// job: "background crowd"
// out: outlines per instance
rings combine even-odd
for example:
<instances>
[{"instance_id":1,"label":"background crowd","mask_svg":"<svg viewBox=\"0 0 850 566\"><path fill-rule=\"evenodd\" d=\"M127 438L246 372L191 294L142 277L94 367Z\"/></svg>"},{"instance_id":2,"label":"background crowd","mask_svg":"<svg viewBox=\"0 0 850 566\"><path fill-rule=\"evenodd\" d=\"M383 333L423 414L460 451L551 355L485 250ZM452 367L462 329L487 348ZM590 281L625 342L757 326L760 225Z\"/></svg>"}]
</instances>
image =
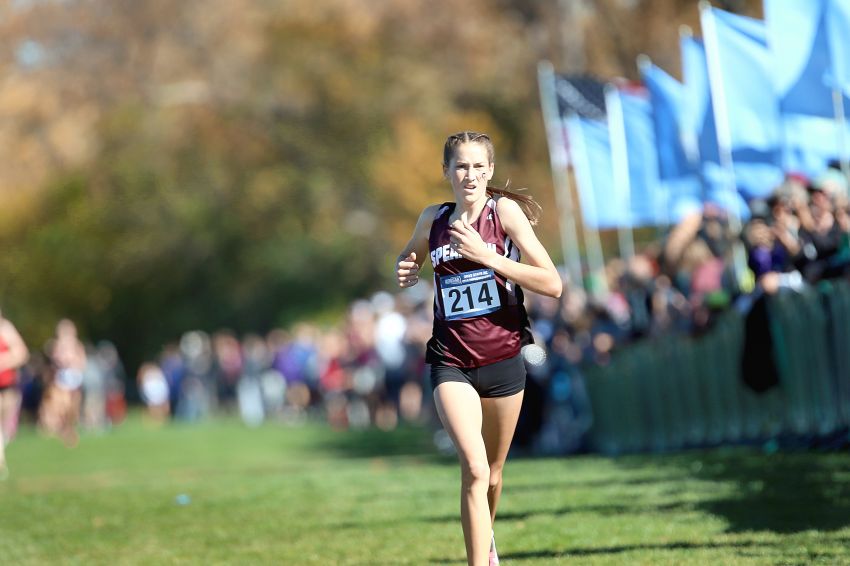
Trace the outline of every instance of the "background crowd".
<instances>
[{"instance_id":1,"label":"background crowd","mask_svg":"<svg viewBox=\"0 0 850 566\"><path fill-rule=\"evenodd\" d=\"M41 348L30 347L30 357L18 373L22 419L74 446L79 428L99 432L123 420L128 400L141 402L150 422L193 421L224 413L237 414L251 427L266 421L293 423L322 418L337 429L377 427L387 431L405 422L435 426L423 350L431 332L432 287L422 284L396 294L381 291L349 305L344 319L334 326L302 322L289 329L239 336L229 330L187 332L128 376L115 347L109 342L83 343L70 320L59 321L55 336ZM549 355L544 365L531 367L524 409L516 439L516 448L539 453L568 453L582 450L592 421L582 370L587 364L606 365L618 346L679 332L697 335L709 329L715 316L730 307L746 311L758 295L796 291L827 278L846 276L850 267L850 225L846 179L836 164L813 180L791 173L767 200L752 201L750 216L736 234L735 223L722 209L706 206L702 213L689 216L631 258L609 259L604 274L588 274L605 278L604 292L589 292L565 279L566 292L559 301L527 293L527 304L537 342L546 345Z\"/></svg>"}]
</instances>

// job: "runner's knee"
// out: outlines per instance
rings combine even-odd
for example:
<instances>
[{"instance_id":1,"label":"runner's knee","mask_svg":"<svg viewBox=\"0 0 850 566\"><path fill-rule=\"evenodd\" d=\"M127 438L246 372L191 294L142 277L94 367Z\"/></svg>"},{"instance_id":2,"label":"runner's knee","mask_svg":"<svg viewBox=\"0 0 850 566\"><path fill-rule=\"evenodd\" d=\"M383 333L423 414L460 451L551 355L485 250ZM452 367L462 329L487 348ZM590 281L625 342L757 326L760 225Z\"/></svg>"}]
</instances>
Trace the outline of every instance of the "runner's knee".
<instances>
[{"instance_id":1,"label":"runner's knee","mask_svg":"<svg viewBox=\"0 0 850 566\"><path fill-rule=\"evenodd\" d=\"M492 465L490 466L489 481L489 488L492 490L496 488L501 484L502 480L502 466Z\"/></svg>"},{"instance_id":2,"label":"runner's knee","mask_svg":"<svg viewBox=\"0 0 850 566\"><path fill-rule=\"evenodd\" d=\"M490 470L489 466L485 460L468 462L463 466L462 479L464 486L469 489L480 488L486 486L490 475Z\"/></svg>"}]
</instances>

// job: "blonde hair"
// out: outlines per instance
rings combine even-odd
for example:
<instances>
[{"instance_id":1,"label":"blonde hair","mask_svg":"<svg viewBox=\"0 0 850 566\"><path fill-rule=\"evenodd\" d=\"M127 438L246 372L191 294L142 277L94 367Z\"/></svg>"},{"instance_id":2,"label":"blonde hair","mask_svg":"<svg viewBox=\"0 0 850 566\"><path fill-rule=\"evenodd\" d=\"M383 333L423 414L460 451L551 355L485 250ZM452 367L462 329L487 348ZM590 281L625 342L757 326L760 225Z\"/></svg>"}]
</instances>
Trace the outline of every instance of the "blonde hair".
<instances>
[{"instance_id":1,"label":"blonde hair","mask_svg":"<svg viewBox=\"0 0 850 566\"><path fill-rule=\"evenodd\" d=\"M493 143L487 134L469 131L464 131L449 136L446 141L443 153L443 166L448 167L451 160L455 155L456 148L464 143L478 143L483 145L487 152L489 163L495 163L495 151ZM509 189L509 181L503 187L493 187L488 185L486 191L489 196L497 196L509 198L517 203L532 225L536 225L540 219L542 208L531 195L517 193L526 189L519 189L515 190Z\"/></svg>"}]
</instances>

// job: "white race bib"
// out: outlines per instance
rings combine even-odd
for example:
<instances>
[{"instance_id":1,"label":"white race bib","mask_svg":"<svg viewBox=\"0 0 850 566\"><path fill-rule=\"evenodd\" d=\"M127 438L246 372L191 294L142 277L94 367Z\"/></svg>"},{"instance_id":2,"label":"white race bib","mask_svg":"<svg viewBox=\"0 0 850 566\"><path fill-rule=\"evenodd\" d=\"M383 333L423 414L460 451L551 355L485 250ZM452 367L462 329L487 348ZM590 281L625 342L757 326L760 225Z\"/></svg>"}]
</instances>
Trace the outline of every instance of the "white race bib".
<instances>
[{"instance_id":1,"label":"white race bib","mask_svg":"<svg viewBox=\"0 0 850 566\"><path fill-rule=\"evenodd\" d=\"M498 310L501 306L498 289L493 270L489 269L478 270L440 277L440 286L446 319L451 320L482 315Z\"/></svg>"}]
</instances>

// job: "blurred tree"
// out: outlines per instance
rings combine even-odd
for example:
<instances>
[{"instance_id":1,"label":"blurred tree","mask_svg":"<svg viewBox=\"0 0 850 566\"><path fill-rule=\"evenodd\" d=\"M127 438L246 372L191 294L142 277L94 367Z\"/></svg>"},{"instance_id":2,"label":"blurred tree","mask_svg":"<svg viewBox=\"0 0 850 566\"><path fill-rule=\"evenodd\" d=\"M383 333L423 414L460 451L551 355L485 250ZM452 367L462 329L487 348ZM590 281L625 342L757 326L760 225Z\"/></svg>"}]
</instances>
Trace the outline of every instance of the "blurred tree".
<instances>
[{"instance_id":1,"label":"blurred tree","mask_svg":"<svg viewBox=\"0 0 850 566\"><path fill-rule=\"evenodd\" d=\"M442 145L447 135L462 129L486 130L496 141L499 179L530 188L547 210L540 231L545 242L557 242L557 223L536 84L536 61L545 57L565 65L563 30L580 28L584 52L575 59L600 76L634 76L634 56L645 51L664 64L676 62L677 22L695 22L695 4L689 0L585 0L564 21L566 4L533 0L454 0L437 5L427 0L398 0L378 3L368 0L291 0L283 6L261 0L62 0L27 0L0 5L0 105L0 142L9 150L0 155L0 300L33 344L43 343L59 316L75 317L89 338L112 337L132 366L190 328L260 331L318 313L340 311L351 299L393 284L391 265L423 206L451 198L441 176Z\"/></svg>"}]
</instances>

